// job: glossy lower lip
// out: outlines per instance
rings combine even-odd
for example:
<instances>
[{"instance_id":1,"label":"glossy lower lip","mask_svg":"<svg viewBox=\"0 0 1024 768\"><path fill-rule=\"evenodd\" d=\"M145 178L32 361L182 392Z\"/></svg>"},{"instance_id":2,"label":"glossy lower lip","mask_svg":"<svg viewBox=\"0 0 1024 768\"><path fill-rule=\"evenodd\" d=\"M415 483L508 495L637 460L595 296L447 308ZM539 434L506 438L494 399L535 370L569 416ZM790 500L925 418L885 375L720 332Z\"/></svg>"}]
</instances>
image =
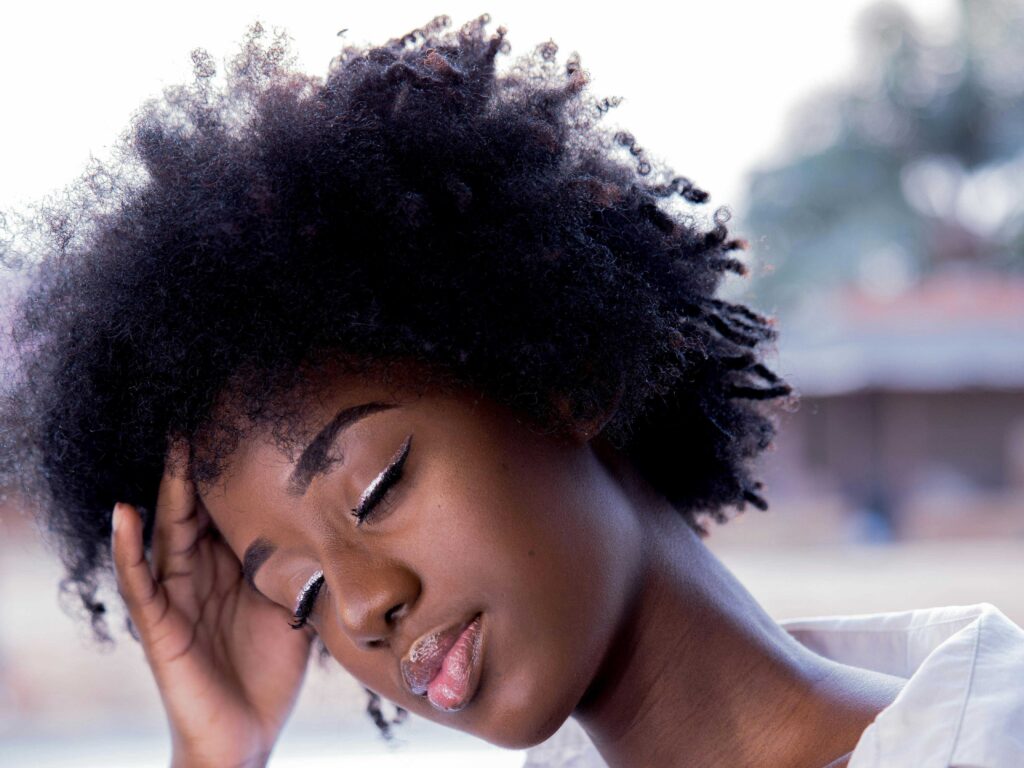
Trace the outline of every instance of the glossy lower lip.
<instances>
[{"instance_id":1,"label":"glossy lower lip","mask_svg":"<svg viewBox=\"0 0 1024 768\"><path fill-rule=\"evenodd\" d=\"M408 690L414 695L425 696L429 684L439 672L448 653L465 630L480 613L458 623L427 633L414 642L409 651L400 662L400 672Z\"/></svg>"},{"instance_id":2,"label":"glossy lower lip","mask_svg":"<svg viewBox=\"0 0 1024 768\"><path fill-rule=\"evenodd\" d=\"M464 708L472 701L479 684L483 650L483 631L482 614L477 614L460 634L459 639L467 632L473 632L472 647L466 686L464 691L458 699L445 705L438 704L433 701L428 693L427 698L431 705L437 710L448 713L458 711ZM445 659L454 651L455 643L445 655ZM431 681L431 685L441 674L440 669Z\"/></svg>"}]
</instances>

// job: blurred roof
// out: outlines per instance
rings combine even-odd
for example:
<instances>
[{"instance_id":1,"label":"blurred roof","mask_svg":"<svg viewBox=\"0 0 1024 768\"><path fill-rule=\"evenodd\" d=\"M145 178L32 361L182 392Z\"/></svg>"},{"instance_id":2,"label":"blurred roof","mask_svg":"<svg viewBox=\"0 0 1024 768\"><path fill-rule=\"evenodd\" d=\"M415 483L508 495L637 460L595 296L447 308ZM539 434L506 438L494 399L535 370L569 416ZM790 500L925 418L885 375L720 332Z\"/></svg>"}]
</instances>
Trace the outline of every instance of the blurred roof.
<instances>
[{"instance_id":1,"label":"blurred roof","mask_svg":"<svg viewBox=\"0 0 1024 768\"><path fill-rule=\"evenodd\" d=\"M806 395L829 395L874 388L895 390L948 391L969 387L1024 389L1024 276L959 272L934 275L893 297L872 296L852 287L817 300L797 317L790 318L780 337L778 370Z\"/></svg>"}]
</instances>

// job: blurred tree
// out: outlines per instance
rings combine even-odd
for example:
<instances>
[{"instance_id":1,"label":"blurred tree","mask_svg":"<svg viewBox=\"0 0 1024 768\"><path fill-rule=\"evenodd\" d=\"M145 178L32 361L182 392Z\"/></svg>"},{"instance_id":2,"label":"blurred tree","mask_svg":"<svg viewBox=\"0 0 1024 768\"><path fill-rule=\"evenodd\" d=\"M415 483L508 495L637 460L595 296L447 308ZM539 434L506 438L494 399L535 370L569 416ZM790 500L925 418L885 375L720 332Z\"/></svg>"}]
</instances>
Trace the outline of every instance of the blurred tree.
<instances>
[{"instance_id":1,"label":"blurred tree","mask_svg":"<svg viewBox=\"0 0 1024 768\"><path fill-rule=\"evenodd\" d=\"M900 5L888 1L871 7L861 16L858 71L851 83L813 96L794 111L780 163L751 173L741 221L758 262L748 298L767 310L784 314L823 289L852 283L871 293L893 296L927 273L959 264L975 269L1024 272L1024 64L1024 4L1010 0L958 0L954 22L946 28L922 29Z\"/></svg>"}]
</instances>

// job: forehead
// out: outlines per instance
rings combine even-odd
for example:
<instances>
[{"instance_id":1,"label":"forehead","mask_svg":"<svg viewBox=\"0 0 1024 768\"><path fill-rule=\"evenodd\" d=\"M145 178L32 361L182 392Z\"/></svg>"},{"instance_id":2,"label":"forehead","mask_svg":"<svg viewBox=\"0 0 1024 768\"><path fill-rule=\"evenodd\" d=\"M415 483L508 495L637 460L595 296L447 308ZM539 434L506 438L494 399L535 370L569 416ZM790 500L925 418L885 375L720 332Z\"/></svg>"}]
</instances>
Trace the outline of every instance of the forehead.
<instances>
[{"instance_id":1,"label":"forehead","mask_svg":"<svg viewBox=\"0 0 1024 768\"><path fill-rule=\"evenodd\" d=\"M254 511L271 503L287 506L295 504L319 469L327 469L334 458L332 451L333 439L358 422L388 410L406 410L417 407L426 393L404 386L351 375L339 375L308 386L301 392L291 393L283 420L259 425L243 424L242 435L222 462L223 469L214 481L200 488L200 495L219 528L230 524L234 512L241 510Z\"/></svg>"},{"instance_id":2,"label":"forehead","mask_svg":"<svg viewBox=\"0 0 1024 768\"><path fill-rule=\"evenodd\" d=\"M248 429L224 462L224 470L212 486L201 490L202 499L218 527L227 535L240 525L248 531L252 526L238 519L256 523L264 511L289 512L310 500L305 498L309 485L343 459L336 443L342 443L350 432L372 435L378 421L401 415L404 428L416 424L433 430L460 430L469 439L483 431L488 432L496 405L474 390L454 385L434 386L406 378L381 379L349 374L324 375L319 381L313 381L287 405L291 415L285 426L275 423ZM468 420L481 423L470 426Z\"/></svg>"},{"instance_id":3,"label":"forehead","mask_svg":"<svg viewBox=\"0 0 1024 768\"><path fill-rule=\"evenodd\" d=\"M271 395L269 400L259 394L259 417L243 416L250 407L248 394L233 388L226 389L213 410L208 427L198 436L196 453L202 463L219 454L221 429L228 434L241 434L242 438L232 442L227 455L208 476L216 478L209 482L219 484L258 454L269 451L282 454L283 459L294 463L313 438L342 409L366 402L412 403L424 396L460 388L440 375L412 363L393 363L372 368L367 363L355 373L350 364L324 362L300 370L301 381L289 390Z\"/></svg>"}]
</instances>

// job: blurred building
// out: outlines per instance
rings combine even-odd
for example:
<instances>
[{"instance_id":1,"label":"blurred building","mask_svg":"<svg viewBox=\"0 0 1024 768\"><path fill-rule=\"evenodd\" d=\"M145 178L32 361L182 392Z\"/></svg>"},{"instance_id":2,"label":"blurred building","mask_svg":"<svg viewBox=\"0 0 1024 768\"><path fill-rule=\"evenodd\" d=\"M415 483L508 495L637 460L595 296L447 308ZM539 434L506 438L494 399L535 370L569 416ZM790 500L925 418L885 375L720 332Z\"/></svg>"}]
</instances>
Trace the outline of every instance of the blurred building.
<instances>
[{"instance_id":1,"label":"blurred building","mask_svg":"<svg viewBox=\"0 0 1024 768\"><path fill-rule=\"evenodd\" d=\"M861 286L848 286L808 305L783 326L777 368L801 393L800 407L785 416L777 444L767 463L771 497L778 505L799 504L810 517L832 510L824 536L873 539L989 535L1024 535L1024 277L959 271L934 274L897 295L871 294Z\"/></svg>"}]
</instances>

